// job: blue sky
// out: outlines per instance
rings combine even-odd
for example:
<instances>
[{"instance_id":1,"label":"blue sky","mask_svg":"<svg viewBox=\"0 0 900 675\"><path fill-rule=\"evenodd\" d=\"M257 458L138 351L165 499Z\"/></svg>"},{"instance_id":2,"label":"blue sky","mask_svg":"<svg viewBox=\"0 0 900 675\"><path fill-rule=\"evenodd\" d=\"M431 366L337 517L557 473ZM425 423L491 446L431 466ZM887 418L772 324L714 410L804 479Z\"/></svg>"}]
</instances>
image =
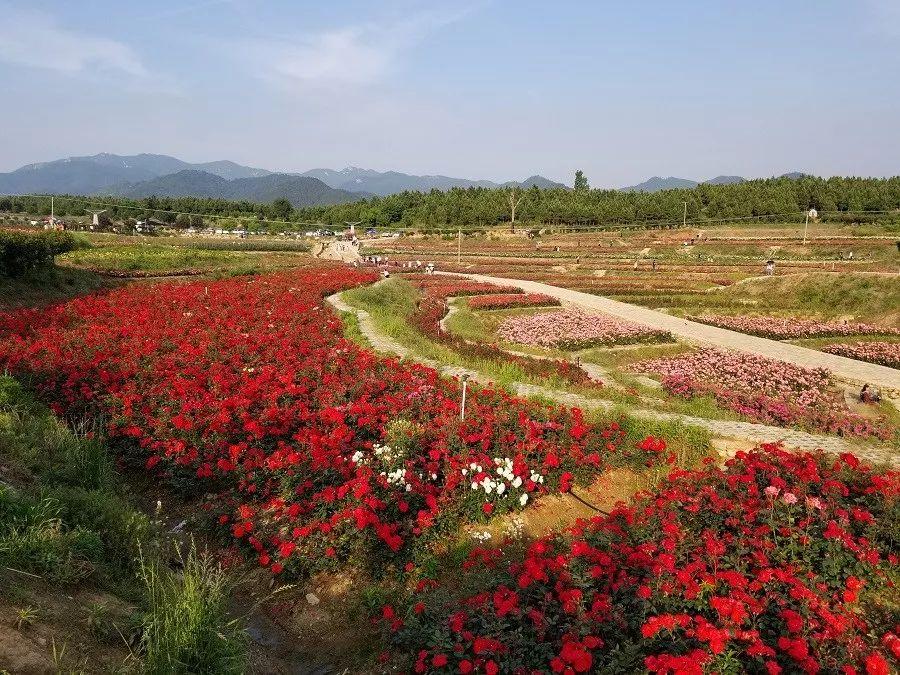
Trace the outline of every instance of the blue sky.
<instances>
[{"instance_id":1,"label":"blue sky","mask_svg":"<svg viewBox=\"0 0 900 675\"><path fill-rule=\"evenodd\" d=\"M0 0L0 169L78 154L160 152L192 161L227 159L276 170L355 166L503 180L539 173L569 183L575 169L582 168L594 186L623 186L658 174L703 179L720 174L767 176L797 169L824 175L900 175L900 0L640 2L498 0L341 2L269 0L157 0L153 2Z\"/></svg>"}]
</instances>

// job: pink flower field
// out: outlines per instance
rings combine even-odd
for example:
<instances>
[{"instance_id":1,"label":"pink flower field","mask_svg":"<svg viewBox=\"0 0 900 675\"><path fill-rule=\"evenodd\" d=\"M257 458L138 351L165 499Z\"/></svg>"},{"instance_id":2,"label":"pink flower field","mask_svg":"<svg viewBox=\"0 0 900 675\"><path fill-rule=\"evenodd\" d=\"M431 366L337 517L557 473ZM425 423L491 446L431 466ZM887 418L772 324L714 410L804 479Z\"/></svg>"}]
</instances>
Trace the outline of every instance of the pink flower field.
<instances>
[{"instance_id":1,"label":"pink flower field","mask_svg":"<svg viewBox=\"0 0 900 675\"><path fill-rule=\"evenodd\" d=\"M571 350L588 348L592 346L663 342L672 340L669 333L602 314L591 314L573 309L522 316L510 317L503 321L498 329L498 336L505 340L522 344Z\"/></svg>"},{"instance_id":2,"label":"pink flower field","mask_svg":"<svg viewBox=\"0 0 900 675\"><path fill-rule=\"evenodd\" d=\"M686 318L694 321L753 335L774 339L795 339L852 335L900 334L896 329L856 322L824 321L792 317L701 315L699 315Z\"/></svg>"},{"instance_id":3,"label":"pink flower field","mask_svg":"<svg viewBox=\"0 0 900 675\"><path fill-rule=\"evenodd\" d=\"M809 369L768 358L712 348L705 348L675 357L646 360L633 364L630 369L636 372L659 374L666 390L680 397L713 396L719 405L754 420L781 426L794 426L848 436L891 438L894 432L886 422L867 418L849 411L831 382L829 370L823 369Z\"/></svg>"},{"instance_id":4,"label":"pink flower field","mask_svg":"<svg viewBox=\"0 0 900 675\"><path fill-rule=\"evenodd\" d=\"M824 347L820 350L829 353L900 369L900 343L892 342L859 342L852 344L835 344Z\"/></svg>"}]
</instances>

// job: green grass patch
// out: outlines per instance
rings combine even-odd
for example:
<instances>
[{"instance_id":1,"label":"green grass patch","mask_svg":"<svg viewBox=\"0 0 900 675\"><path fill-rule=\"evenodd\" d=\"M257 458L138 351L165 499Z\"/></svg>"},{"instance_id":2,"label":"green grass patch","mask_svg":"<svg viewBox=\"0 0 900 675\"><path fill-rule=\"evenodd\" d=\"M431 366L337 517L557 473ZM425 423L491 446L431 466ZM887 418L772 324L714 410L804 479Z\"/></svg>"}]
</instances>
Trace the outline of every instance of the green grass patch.
<instances>
[{"instance_id":1,"label":"green grass patch","mask_svg":"<svg viewBox=\"0 0 900 675\"><path fill-rule=\"evenodd\" d=\"M34 268L20 277L14 278L0 276L0 310L46 305L67 300L114 287L118 282L107 279L87 270L53 266Z\"/></svg>"},{"instance_id":2,"label":"green grass patch","mask_svg":"<svg viewBox=\"0 0 900 675\"><path fill-rule=\"evenodd\" d=\"M79 267L112 272L173 272L185 270L197 270L210 271L231 266L245 259L240 252L228 250L208 250L151 244L135 245L117 245L98 247L85 250L74 251L58 257L59 262Z\"/></svg>"},{"instance_id":3,"label":"green grass patch","mask_svg":"<svg viewBox=\"0 0 900 675\"><path fill-rule=\"evenodd\" d=\"M145 587L147 609L142 617L143 631L141 646L143 671L149 675L188 674L237 674L245 672L246 658L246 634L237 621L228 617L228 601L232 588L228 576L206 553L199 553L193 544L185 557L181 553L181 572L177 573L160 565L156 560L142 563L140 575Z\"/></svg>"}]
</instances>

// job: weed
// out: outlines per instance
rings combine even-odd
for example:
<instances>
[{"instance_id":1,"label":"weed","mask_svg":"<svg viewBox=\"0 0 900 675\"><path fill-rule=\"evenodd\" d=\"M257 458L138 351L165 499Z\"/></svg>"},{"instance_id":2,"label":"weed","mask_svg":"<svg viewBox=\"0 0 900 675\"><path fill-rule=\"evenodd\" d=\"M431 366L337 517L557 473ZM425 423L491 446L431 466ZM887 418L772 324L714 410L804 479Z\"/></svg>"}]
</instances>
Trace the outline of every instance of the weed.
<instances>
[{"instance_id":1,"label":"weed","mask_svg":"<svg viewBox=\"0 0 900 675\"><path fill-rule=\"evenodd\" d=\"M16 629L20 631L24 628L30 627L37 621L39 614L38 610L35 607L29 606L18 610L17 610L14 622Z\"/></svg>"},{"instance_id":2,"label":"weed","mask_svg":"<svg viewBox=\"0 0 900 675\"><path fill-rule=\"evenodd\" d=\"M145 589L147 609L143 616L143 633L141 641L144 671L151 674L194 673L243 673L245 633L237 621L228 617L227 604L231 588L227 575L207 554L198 552L193 543L186 557L179 552L179 558L183 567L180 574L162 567L158 560L142 560L140 573Z\"/></svg>"}]
</instances>

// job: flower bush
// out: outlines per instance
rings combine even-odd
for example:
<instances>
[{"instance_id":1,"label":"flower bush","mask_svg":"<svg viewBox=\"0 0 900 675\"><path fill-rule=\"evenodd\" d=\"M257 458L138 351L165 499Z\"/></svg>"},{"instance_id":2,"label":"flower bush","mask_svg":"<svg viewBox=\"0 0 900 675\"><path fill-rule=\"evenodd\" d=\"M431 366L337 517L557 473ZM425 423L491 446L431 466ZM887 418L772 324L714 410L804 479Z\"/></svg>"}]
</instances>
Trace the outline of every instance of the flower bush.
<instances>
[{"instance_id":1,"label":"flower bush","mask_svg":"<svg viewBox=\"0 0 900 675\"><path fill-rule=\"evenodd\" d=\"M124 460L144 466L196 497L206 496L205 508L218 524L224 541L238 546L275 574L284 570L302 574L352 563L379 574L415 557L436 538L467 522L520 508L538 494L570 488L574 476L588 477L631 454L640 462L645 451L623 451L619 426L599 427L585 423L580 412L527 402L489 388L469 387L465 421L460 420L460 382L440 378L434 370L378 357L343 338L342 323L323 305L322 296L375 278L374 274L343 268L318 268L249 278L133 286L75 300L43 310L0 314L0 365L27 381L60 413L72 417L101 414L109 420L109 438Z\"/></svg>"},{"instance_id":2,"label":"flower bush","mask_svg":"<svg viewBox=\"0 0 900 675\"><path fill-rule=\"evenodd\" d=\"M855 322L823 321L793 317L747 316L701 315L701 316L686 317L691 320L744 333L775 339L790 339L871 334L900 334L897 329Z\"/></svg>"},{"instance_id":3,"label":"flower bush","mask_svg":"<svg viewBox=\"0 0 900 675\"><path fill-rule=\"evenodd\" d=\"M416 310L410 318L411 324L423 334L435 341L446 345L458 353L471 358L498 361L514 364L533 377L556 377L574 385L593 386L602 386L602 383L592 379L581 367L568 361L551 359L544 359L509 353L493 345L464 339L449 333L441 327L441 321L448 313L447 297L443 293L455 293L457 287L443 284L439 286L424 286L417 284L425 294L417 303ZM504 297L509 294L504 294L497 297Z\"/></svg>"},{"instance_id":4,"label":"flower bush","mask_svg":"<svg viewBox=\"0 0 900 675\"><path fill-rule=\"evenodd\" d=\"M822 351L829 353L878 364L900 369L900 343L894 342L858 342L854 344L834 344L823 347Z\"/></svg>"},{"instance_id":5,"label":"flower bush","mask_svg":"<svg viewBox=\"0 0 900 675\"><path fill-rule=\"evenodd\" d=\"M657 492L575 526L566 534L539 539L518 550L510 541L503 549L475 548L463 565L469 595L461 597L432 578L423 580L408 601L408 609L385 607L395 644L409 656L408 667L418 673L583 673L590 672L721 673L843 672L885 675L898 669L900 654L896 609L898 564L896 529L900 512L900 473L876 473L848 454L833 462L818 455L788 453L776 446L764 446L752 452L741 452L721 468L711 464L701 471L674 471Z\"/></svg>"},{"instance_id":6,"label":"flower bush","mask_svg":"<svg viewBox=\"0 0 900 675\"><path fill-rule=\"evenodd\" d=\"M752 419L782 426L797 426L849 436L876 436L887 439L894 435L894 430L885 421L874 421L850 412L831 382L829 371L821 368L809 369L784 362L755 355L711 348L705 348L676 356L642 361L631 365L630 370L661 375L664 388L670 393L686 398L698 396L713 396L719 405Z\"/></svg>"},{"instance_id":7,"label":"flower bush","mask_svg":"<svg viewBox=\"0 0 900 675\"><path fill-rule=\"evenodd\" d=\"M524 316L507 317L498 328L498 335L507 341L538 346L574 350L603 345L662 342L671 340L670 333L600 314L590 314L574 309L561 310Z\"/></svg>"},{"instance_id":8,"label":"flower bush","mask_svg":"<svg viewBox=\"0 0 900 675\"><path fill-rule=\"evenodd\" d=\"M515 294L501 294L469 297L467 303L470 308L483 310L525 307L560 306L559 300L548 295L536 293L529 294L523 293Z\"/></svg>"}]
</instances>

